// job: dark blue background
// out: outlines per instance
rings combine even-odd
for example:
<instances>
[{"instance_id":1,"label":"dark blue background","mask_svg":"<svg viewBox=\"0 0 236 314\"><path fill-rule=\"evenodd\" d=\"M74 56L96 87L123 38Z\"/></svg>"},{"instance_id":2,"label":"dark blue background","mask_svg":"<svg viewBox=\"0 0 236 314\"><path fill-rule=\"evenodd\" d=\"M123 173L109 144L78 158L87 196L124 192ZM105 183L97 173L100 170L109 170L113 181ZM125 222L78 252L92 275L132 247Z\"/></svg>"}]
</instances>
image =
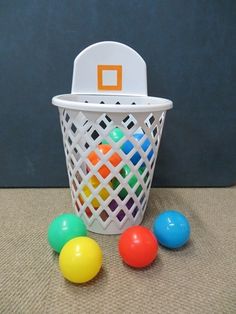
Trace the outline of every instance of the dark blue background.
<instances>
[{"instance_id":1,"label":"dark blue background","mask_svg":"<svg viewBox=\"0 0 236 314\"><path fill-rule=\"evenodd\" d=\"M235 184L236 178L236 102L235 56L236 51L235 28L236 1L152 0L146 1L109 0L103 1L34 0L9 1L0 1L0 89L1 93L0 112L0 187L39 186L67 186L68 182L57 110L49 104L53 95L70 92L72 75L73 60L80 51L92 43L105 40L115 40L129 45L139 52L147 62L148 72L149 94L169 98L174 101L174 109L168 113L153 183L154 186L223 186Z\"/></svg>"}]
</instances>

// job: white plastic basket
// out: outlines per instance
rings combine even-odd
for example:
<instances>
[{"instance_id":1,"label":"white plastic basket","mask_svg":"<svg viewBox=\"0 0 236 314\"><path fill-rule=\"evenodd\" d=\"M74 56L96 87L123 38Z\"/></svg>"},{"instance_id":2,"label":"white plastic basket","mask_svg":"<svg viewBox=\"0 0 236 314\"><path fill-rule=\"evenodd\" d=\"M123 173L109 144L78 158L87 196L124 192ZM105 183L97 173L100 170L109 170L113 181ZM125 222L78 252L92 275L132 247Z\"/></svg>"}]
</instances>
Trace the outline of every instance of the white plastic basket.
<instances>
[{"instance_id":1,"label":"white plastic basket","mask_svg":"<svg viewBox=\"0 0 236 314\"><path fill-rule=\"evenodd\" d=\"M119 234L132 225L141 223L146 208L156 160L166 113L168 109L172 108L172 102L166 99L147 97L146 66L144 61L134 50L127 46L116 42L103 42L90 46L83 51L75 58L72 88L72 94L60 95L53 98L51 102L59 108L60 118L69 179L73 203L76 212L84 220L89 230L97 233L108 234Z\"/></svg>"}]
</instances>

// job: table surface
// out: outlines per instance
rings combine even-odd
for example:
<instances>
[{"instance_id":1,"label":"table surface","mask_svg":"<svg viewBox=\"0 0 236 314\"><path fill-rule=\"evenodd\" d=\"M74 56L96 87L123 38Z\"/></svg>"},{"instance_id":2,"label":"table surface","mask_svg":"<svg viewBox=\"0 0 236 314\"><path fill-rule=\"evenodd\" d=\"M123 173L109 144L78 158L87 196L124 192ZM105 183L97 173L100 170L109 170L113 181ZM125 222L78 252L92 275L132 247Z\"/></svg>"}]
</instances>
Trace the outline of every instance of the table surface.
<instances>
[{"instance_id":1,"label":"table surface","mask_svg":"<svg viewBox=\"0 0 236 314\"><path fill-rule=\"evenodd\" d=\"M60 213L72 211L69 189L0 189L0 203L0 313L131 313L236 313L236 246L235 242L236 228L236 187L215 189L165 188L152 189L143 224L151 228L155 216L167 209L176 209L182 211L190 220L192 231L190 242L183 249L172 251L160 247L158 257L154 264L144 270L136 270L124 265L118 255L117 248L118 236L107 236L89 233L101 245L104 255L103 269L93 281L83 285L72 284L63 279L58 268L58 256L49 247L47 241L47 227L51 220Z\"/></svg>"}]
</instances>

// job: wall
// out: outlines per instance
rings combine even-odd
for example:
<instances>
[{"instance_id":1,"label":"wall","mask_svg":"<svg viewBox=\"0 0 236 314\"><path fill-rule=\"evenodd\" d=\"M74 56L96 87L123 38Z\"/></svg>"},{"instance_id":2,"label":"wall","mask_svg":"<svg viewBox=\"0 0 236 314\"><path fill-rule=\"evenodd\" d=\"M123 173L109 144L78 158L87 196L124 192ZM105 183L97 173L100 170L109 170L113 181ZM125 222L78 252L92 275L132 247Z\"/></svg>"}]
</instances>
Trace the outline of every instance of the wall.
<instances>
[{"instance_id":1,"label":"wall","mask_svg":"<svg viewBox=\"0 0 236 314\"><path fill-rule=\"evenodd\" d=\"M149 94L172 99L174 103L174 109L168 113L153 183L154 186L225 186L235 184L236 174L236 121L235 98L236 94L235 65L235 23L236 1L204 1L184 0L108 1L97 0L86 1L44 0L36 1L23 0L19 1L0 1L0 31L1 35L0 48L0 89L1 93L0 114L1 127L0 144L0 187L68 186L68 183L57 110L49 104L53 95L70 92L73 61L76 55L87 46L95 42L105 40L115 40L129 45L139 52L147 62L148 72Z\"/></svg>"}]
</instances>

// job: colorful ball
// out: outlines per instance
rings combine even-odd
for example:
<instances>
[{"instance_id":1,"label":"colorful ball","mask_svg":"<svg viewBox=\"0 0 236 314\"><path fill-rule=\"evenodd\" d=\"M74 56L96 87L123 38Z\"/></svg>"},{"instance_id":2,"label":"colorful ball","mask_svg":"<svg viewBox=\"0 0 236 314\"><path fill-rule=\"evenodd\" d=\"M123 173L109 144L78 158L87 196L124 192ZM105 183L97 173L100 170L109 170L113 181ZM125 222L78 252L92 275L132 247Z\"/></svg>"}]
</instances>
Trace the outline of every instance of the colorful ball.
<instances>
[{"instance_id":1,"label":"colorful ball","mask_svg":"<svg viewBox=\"0 0 236 314\"><path fill-rule=\"evenodd\" d=\"M92 186L93 188L97 188L101 183L100 182L97 178L96 176L92 176L89 182ZM105 201L108 197L110 195L107 190L108 189L102 188L99 193L99 196ZM84 186L82 189L83 192L88 199L92 193L92 192L88 185L84 185ZM96 197L95 197L91 200L91 204L96 211L100 206L100 203ZM80 201L81 204L83 205L85 201L85 197L84 197L81 192L78 197ZM92 214L91 210L87 209L86 210L87 216L91 218ZM113 186L111 185L113 184L109 183L110 186Z\"/></svg>"},{"instance_id":2,"label":"colorful ball","mask_svg":"<svg viewBox=\"0 0 236 314\"><path fill-rule=\"evenodd\" d=\"M116 127L109 133L109 137L115 142L119 142L124 136L124 134L120 128ZM131 141L127 140L122 144L121 148L124 153L127 154L134 148L134 146ZM135 165L138 163L141 158L141 156L139 152L137 150L134 155L131 158L131 162ZM141 147L144 152L146 152L151 144L150 140L147 137L143 143L142 143ZM144 134L145 133L134 133L133 136L135 140L139 141L143 138ZM147 157L149 161L152 157L154 153L153 149L151 149L147 156ZM109 144L107 140L103 139L102 144Z\"/></svg>"},{"instance_id":3,"label":"colorful ball","mask_svg":"<svg viewBox=\"0 0 236 314\"><path fill-rule=\"evenodd\" d=\"M157 256L158 252L158 243L154 235L148 228L141 226L134 226L128 228L121 236L119 240L119 244L118 244L120 256L121 256L124 262L130 266L137 268L141 268L145 267L149 265L154 261Z\"/></svg>"},{"instance_id":4,"label":"colorful ball","mask_svg":"<svg viewBox=\"0 0 236 314\"><path fill-rule=\"evenodd\" d=\"M100 182L97 178L96 176L92 176L89 181L93 188L97 188L100 184ZM82 189L82 190L87 198L90 197L90 196L92 193L90 189L87 185L83 185L85 186ZM94 208L97 209L100 205L97 199L95 198L93 199L92 199L91 203ZM84 204L84 196L81 195L83 194L79 194L79 199L82 205Z\"/></svg>"},{"instance_id":5,"label":"colorful ball","mask_svg":"<svg viewBox=\"0 0 236 314\"><path fill-rule=\"evenodd\" d=\"M122 160L118 153L114 152L116 153L112 154L108 160L112 165L112 166L116 167ZM88 156L89 161L93 164L91 165L96 165L100 160L100 158L96 152L97 151L92 151ZM98 171L103 178L106 178L110 173L110 169L104 164L98 169ZM99 147L98 148L103 155L106 155L112 148L110 145L106 144L101 144L97 146ZM106 164L106 161L105 162Z\"/></svg>"},{"instance_id":6,"label":"colorful ball","mask_svg":"<svg viewBox=\"0 0 236 314\"><path fill-rule=\"evenodd\" d=\"M122 149L125 154L127 154L133 149L134 145L128 140L122 145ZM141 146L142 147L144 151L146 151L151 143L150 142L147 138ZM133 135L134 139L138 141L140 141L144 135L143 133L136 133L134 134Z\"/></svg>"},{"instance_id":7,"label":"colorful ball","mask_svg":"<svg viewBox=\"0 0 236 314\"><path fill-rule=\"evenodd\" d=\"M86 236L87 232L86 227L82 219L74 214L66 213L68 214L63 214L55 218L50 224L48 228L48 241L53 250L54 250L59 253L65 244L70 240L76 237L82 236Z\"/></svg>"},{"instance_id":8,"label":"colorful ball","mask_svg":"<svg viewBox=\"0 0 236 314\"><path fill-rule=\"evenodd\" d=\"M176 249L181 247L186 244L190 237L191 230L190 229L190 225L188 220L181 212L170 210L163 213L156 217L153 228L154 233L160 244L168 248L172 249Z\"/></svg>"},{"instance_id":9,"label":"colorful ball","mask_svg":"<svg viewBox=\"0 0 236 314\"><path fill-rule=\"evenodd\" d=\"M129 154L130 152L134 147L134 145L130 142L132 141L127 140L122 146L121 148L122 150L125 154ZM141 158L141 154L140 156L139 152L135 152L135 153L131 158L131 162L135 165L138 163ZM151 144L150 140L147 137L143 143L142 143L141 147L144 152L146 152ZM144 134L142 133L137 133L133 134L133 136L136 141L140 141L143 138ZM150 160L154 153L154 152L152 148L148 154L148 160Z\"/></svg>"},{"instance_id":10,"label":"colorful ball","mask_svg":"<svg viewBox=\"0 0 236 314\"><path fill-rule=\"evenodd\" d=\"M126 165L121 169L120 173L123 178L127 177L131 171L130 167L127 165ZM132 175L130 179L128 181L129 186L132 188L135 186L138 181L138 180L137 176L133 175ZM115 177L114 177L112 181L112 186L115 191L116 189L120 184L119 180ZM119 195L122 200L126 197L127 193L126 189L121 189L121 192L120 190ZM136 196L139 196L142 190L142 186L140 185L139 184L137 188L135 191ZM144 167L140 167L138 170L141 176L145 169L145 165ZM146 176L144 179L144 182L146 182Z\"/></svg>"},{"instance_id":11,"label":"colorful ball","mask_svg":"<svg viewBox=\"0 0 236 314\"><path fill-rule=\"evenodd\" d=\"M59 258L59 266L64 278L74 283L84 283L89 281L95 277L101 269L102 263L102 252L100 247L96 241L88 237L79 237L73 239L66 243L61 252Z\"/></svg>"},{"instance_id":12,"label":"colorful ball","mask_svg":"<svg viewBox=\"0 0 236 314\"><path fill-rule=\"evenodd\" d=\"M111 141L117 142L121 140L124 136L124 134L121 130L121 129L117 127L113 129L109 134L109 137L113 140ZM108 141L104 139L102 142L102 144L109 144Z\"/></svg>"},{"instance_id":13,"label":"colorful ball","mask_svg":"<svg viewBox=\"0 0 236 314\"><path fill-rule=\"evenodd\" d=\"M109 134L110 138L115 142L117 142L121 140L124 136L124 134L121 130L121 129L117 127L113 129Z\"/></svg>"},{"instance_id":14,"label":"colorful ball","mask_svg":"<svg viewBox=\"0 0 236 314\"><path fill-rule=\"evenodd\" d=\"M87 198L90 197L90 196L92 193L88 186L84 186L83 189L82 189L84 193ZM100 204L96 198L93 198L91 202L91 203L93 207L93 208L98 209L100 205ZM84 196L83 198L82 194L80 194L79 197L81 203L83 206L84 200Z\"/></svg>"},{"instance_id":15,"label":"colorful ball","mask_svg":"<svg viewBox=\"0 0 236 314\"><path fill-rule=\"evenodd\" d=\"M120 173L123 178L127 177L131 171L130 167L127 165L126 165L121 169ZM134 175L129 179L128 183L131 188L133 188L138 180L136 176ZM118 179L116 178L114 178L113 181L113 189L115 190L119 185L120 184Z\"/></svg>"}]
</instances>

